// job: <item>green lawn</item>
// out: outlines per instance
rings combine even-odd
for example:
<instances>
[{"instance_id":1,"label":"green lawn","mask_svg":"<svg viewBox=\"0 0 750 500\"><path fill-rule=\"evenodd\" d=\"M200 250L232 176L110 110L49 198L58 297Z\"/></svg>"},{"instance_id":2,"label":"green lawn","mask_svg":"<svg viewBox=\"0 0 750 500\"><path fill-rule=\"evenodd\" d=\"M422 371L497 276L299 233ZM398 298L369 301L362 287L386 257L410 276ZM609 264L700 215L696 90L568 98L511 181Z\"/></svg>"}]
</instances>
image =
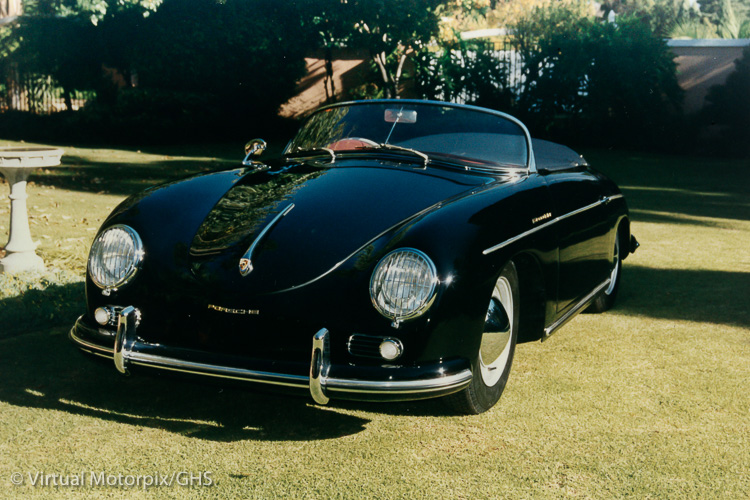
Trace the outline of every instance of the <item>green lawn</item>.
<instances>
[{"instance_id":1,"label":"green lawn","mask_svg":"<svg viewBox=\"0 0 750 500\"><path fill-rule=\"evenodd\" d=\"M619 182L630 204L634 232L643 246L626 261L618 305L606 315L581 315L544 343L519 344L507 389L497 408L477 417L450 416L438 401L383 405L339 403L320 408L304 398L289 398L163 378L120 377L109 363L97 363L80 355L66 340L67 329L83 307L82 279L87 249L100 222L124 196L156 181L220 166L240 157L241 149L222 145L146 152L68 148L65 169L50 169L37 175L28 189L33 236L40 241L39 252L54 269L38 276L0 277L0 496L128 496L288 498L557 498L562 497L749 498L750 490L750 162L670 157L606 151L586 152L590 162ZM180 486L122 490L115 487L31 487L27 473L94 473L144 475L210 471L211 488ZM0 226L8 226L7 184L1 185ZM10 484L13 472L23 472L24 486Z\"/></svg>"}]
</instances>

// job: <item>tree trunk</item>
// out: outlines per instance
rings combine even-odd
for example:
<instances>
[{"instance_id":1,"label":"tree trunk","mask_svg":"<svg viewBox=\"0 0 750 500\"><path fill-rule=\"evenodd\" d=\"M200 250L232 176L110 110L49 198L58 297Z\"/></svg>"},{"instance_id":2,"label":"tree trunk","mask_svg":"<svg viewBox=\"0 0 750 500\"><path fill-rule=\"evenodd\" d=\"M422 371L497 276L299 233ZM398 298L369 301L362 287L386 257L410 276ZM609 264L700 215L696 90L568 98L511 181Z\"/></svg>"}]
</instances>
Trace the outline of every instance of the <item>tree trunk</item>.
<instances>
[{"instance_id":1,"label":"tree trunk","mask_svg":"<svg viewBox=\"0 0 750 500\"><path fill-rule=\"evenodd\" d=\"M326 100L328 104L335 102L335 85L333 77L334 77L332 59L332 51L330 46L325 47L325 73L324 84L326 95ZM329 92L329 85L330 87L330 95Z\"/></svg>"},{"instance_id":2,"label":"tree trunk","mask_svg":"<svg viewBox=\"0 0 750 500\"><path fill-rule=\"evenodd\" d=\"M400 58L394 80L394 86L397 96L399 92L399 86L403 70L403 67L408 55L411 51L410 49L405 49Z\"/></svg>"},{"instance_id":3,"label":"tree trunk","mask_svg":"<svg viewBox=\"0 0 750 500\"><path fill-rule=\"evenodd\" d=\"M385 52L380 52L382 53L373 54L372 57L374 60L380 71L382 80L384 85L384 89L386 93L386 98L392 98L397 97L397 89L393 87L393 83L391 78L387 70L386 65L386 56Z\"/></svg>"},{"instance_id":4,"label":"tree trunk","mask_svg":"<svg viewBox=\"0 0 750 500\"><path fill-rule=\"evenodd\" d=\"M66 108L67 111L73 111L72 98L70 90L64 87L63 91L63 95L64 101Z\"/></svg>"}]
</instances>

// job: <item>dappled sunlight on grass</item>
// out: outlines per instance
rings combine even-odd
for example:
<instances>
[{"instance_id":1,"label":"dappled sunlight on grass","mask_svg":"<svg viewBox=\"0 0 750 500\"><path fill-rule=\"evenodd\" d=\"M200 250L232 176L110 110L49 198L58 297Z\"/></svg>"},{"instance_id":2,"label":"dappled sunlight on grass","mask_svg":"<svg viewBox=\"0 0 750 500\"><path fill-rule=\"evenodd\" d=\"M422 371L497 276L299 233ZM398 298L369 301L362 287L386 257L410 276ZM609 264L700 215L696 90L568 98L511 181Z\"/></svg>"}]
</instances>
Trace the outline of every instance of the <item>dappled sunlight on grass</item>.
<instances>
[{"instance_id":1,"label":"dappled sunlight on grass","mask_svg":"<svg viewBox=\"0 0 750 500\"><path fill-rule=\"evenodd\" d=\"M159 489L157 495L277 498L281 497L466 498L650 498L750 497L750 285L750 166L744 162L605 152L586 154L593 165L621 183L632 213L632 230L643 246L625 261L618 301L610 313L580 315L545 342L519 344L506 391L496 409L474 417L453 416L438 399L394 404L333 402L325 408L312 405L308 396L285 396L138 372L129 377L119 376L110 360L90 359L77 351L65 338L73 318L83 310L83 279L88 248L102 221L125 196L144 185L220 165L232 155L195 145L190 152L70 149L68 172L42 171L28 188L32 234L50 269L45 276L0 279L0 329L13 334L0 336L0 489L4 497L29 493L30 487L11 488L6 479L15 471L78 472L82 470L140 474L181 470L211 470L216 483L211 489ZM0 194L0 244L7 236L8 200ZM120 495L118 490L86 489L86 497ZM33 493L76 496L77 491L50 489ZM125 492L129 498L152 494L134 490ZM23 319L36 318L24 328Z\"/></svg>"},{"instance_id":2,"label":"dappled sunlight on grass","mask_svg":"<svg viewBox=\"0 0 750 500\"><path fill-rule=\"evenodd\" d=\"M191 149L193 154L171 154L119 148L111 149L76 147L59 144L53 145L64 150L61 166L38 170L30 176L30 181L49 187L85 193L109 193L121 195L129 195L153 185L196 173L230 167L238 165L242 159L240 144L235 146L231 154L227 145L219 145L210 150L217 156L208 155L205 148L193 147L177 148L180 150ZM35 144L0 141L0 146L30 146Z\"/></svg>"},{"instance_id":3,"label":"dappled sunlight on grass","mask_svg":"<svg viewBox=\"0 0 750 500\"><path fill-rule=\"evenodd\" d=\"M718 218L694 216L682 213L650 210L632 209L631 212L633 219L638 221L665 224L684 224L702 226L707 226L728 229L734 229L734 224L726 219Z\"/></svg>"},{"instance_id":4,"label":"dappled sunlight on grass","mask_svg":"<svg viewBox=\"0 0 750 500\"><path fill-rule=\"evenodd\" d=\"M222 441L251 439L272 440L293 440L322 439L362 431L363 421L310 405L307 399L257 395L216 385L191 383L168 377L149 378L143 370L137 374L141 376L123 377L114 371L112 363L96 358L87 359L67 342L66 328L47 333L30 334L5 340L0 355L0 365L6 369L4 386L0 387L0 401L17 406L48 409L135 426L145 426L187 436ZM293 419L287 421L284 413L307 416L297 429ZM279 419L285 422L277 428L274 422ZM313 422L319 418L321 426L317 427ZM345 421L352 424L345 429Z\"/></svg>"}]
</instances>

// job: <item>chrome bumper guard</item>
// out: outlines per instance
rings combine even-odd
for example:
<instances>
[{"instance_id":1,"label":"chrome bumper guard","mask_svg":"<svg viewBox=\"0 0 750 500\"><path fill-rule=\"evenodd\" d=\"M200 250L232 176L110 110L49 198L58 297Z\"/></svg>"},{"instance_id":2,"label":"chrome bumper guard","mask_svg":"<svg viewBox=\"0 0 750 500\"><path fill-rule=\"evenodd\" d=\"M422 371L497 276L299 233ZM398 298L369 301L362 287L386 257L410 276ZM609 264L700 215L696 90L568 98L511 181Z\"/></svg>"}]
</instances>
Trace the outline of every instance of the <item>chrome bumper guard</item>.
<instances>
[{"instance_id":1,"label":"chrome bumper guard","mask_svg":"<svg viewBox=\"0 0 750 500\"><path fill-rule=\"evenodd\" d=\"M471 382L472 375L469 369L428 379L387 381L378 381L329 377L331 366L329 356L330 351L328 330L323 328L313 336L309 378L304 376L269 372L209 364L155 355L139 351L139 344L136 331L137 327L138 312L133 306L127 306L119 313L114 348L110 349L87 341L76 335L74 326L70 333L71 338L81 349L100 356L111 357L118 372L128 376L130 365L137 365L185 373L307 389L316 403L323 405L328 403L331 395L338 393L344 398L348 395L358 395L364 398L368 395L428 395L432 393L448 393L463 389Z\"/></svg>"}]
</instances>

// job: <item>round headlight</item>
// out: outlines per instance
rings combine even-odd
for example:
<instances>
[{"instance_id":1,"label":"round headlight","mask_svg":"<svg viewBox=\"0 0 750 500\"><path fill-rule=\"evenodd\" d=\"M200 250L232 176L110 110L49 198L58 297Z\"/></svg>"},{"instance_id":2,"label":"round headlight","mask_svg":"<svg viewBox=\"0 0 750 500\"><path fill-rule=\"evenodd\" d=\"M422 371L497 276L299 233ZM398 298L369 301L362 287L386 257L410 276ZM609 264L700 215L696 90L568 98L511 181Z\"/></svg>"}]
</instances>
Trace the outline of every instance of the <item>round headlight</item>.
<instances>
[{"instance_id":1,"label":"round headlight","mask_svg":"<svg viewBox=\"0 0 750 500\"><path fill-rule=\"evenodd\" d=\"M381 259L373 273L370 284L370 295L375 308L383 315L396 321L400 321L416 317L424 313L430 306L434 297L437 283L437 274L434 264L423 252L413 249L399 249L388 254Z\"/></svg>"},{"instance_id":2,"label":"round headlight","mask_svg":"<svg viewBox=\"0 0 750 500\"><path fill-rule=\"evenodd\" d=\"M89 255L88 268L89 274L93 282L101 288L115 288L124 284L132 278L138 270L144 255L142 242L136 231L127 225L114 225L101 233L94 241Z\"/></svg>"}]
</instances>

